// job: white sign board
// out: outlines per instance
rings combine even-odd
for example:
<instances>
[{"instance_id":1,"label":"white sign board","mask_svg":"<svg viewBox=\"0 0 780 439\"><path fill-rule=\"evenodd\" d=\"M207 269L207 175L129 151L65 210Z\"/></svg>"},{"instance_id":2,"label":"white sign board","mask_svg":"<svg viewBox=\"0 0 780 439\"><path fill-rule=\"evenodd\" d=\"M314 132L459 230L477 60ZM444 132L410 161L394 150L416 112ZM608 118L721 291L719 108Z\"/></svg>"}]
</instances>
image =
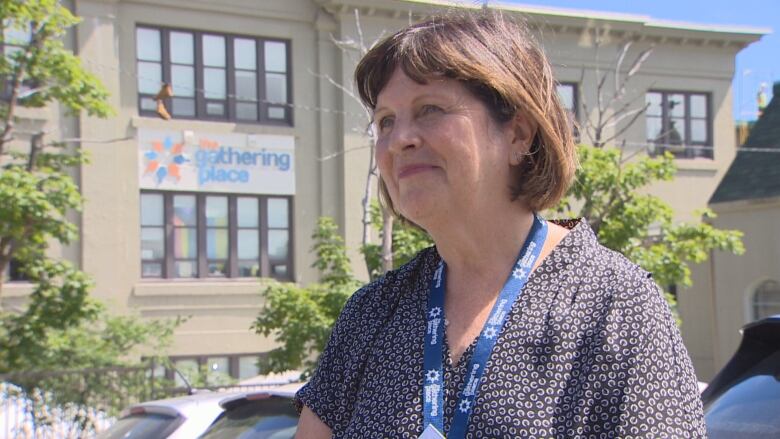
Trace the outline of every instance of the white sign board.
<instances>
[{"instance_id":1,"label":"white sign board","mask_svg":"<svg viewBox=\"0 0 780 439\"><path fill-rule=\"evenodd\" d=\"M277 135L227 134L213 134L189 131L163 131L139 129L138 136L139 186L143 189L288 195L295 195L294 137Z\"/></svg>"}]
</instances>

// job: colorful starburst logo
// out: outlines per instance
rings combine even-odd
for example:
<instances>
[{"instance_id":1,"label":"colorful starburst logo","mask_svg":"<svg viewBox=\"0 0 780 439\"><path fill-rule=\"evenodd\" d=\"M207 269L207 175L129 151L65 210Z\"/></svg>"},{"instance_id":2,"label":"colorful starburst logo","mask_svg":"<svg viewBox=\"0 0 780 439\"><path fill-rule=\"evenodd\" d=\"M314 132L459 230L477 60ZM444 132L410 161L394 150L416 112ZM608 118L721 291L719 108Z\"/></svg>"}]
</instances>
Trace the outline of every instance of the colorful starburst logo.
<instances>
[{"instance_id":1,"label":"colorful starburst logo","mask_svg":"<svg viewBox=\"0 0 780 439\"><path fill-rule=\"evenodd\" d=\"M166 178L171 179L177 182L181 179L181 165L189 160L183 152L184 143L174 143L170 137L166 136L162 142L153 140L151 149L146 152L144 156L147 161L146 168L143 175L153 175L159 186Z\"/></svg>"}]
</instances>

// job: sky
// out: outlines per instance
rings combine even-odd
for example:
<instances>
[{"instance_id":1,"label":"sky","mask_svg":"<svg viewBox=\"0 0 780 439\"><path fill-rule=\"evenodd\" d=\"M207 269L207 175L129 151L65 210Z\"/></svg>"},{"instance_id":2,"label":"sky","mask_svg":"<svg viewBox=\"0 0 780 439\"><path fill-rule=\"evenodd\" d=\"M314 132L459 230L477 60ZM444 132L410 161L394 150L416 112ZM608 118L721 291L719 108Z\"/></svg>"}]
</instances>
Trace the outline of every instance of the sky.
<instances>
[{"instance_id":1,"label":"sky","mask_svg":"<svg viewBox=\"0 0 780 439\"><path fill-rule=\"evenodd\" d=\"M735 120L755 120L757 110L756 97L761 83L767 83L767 96L772 98L772 83L780 80L780 0L525 0L519 1L505 0L501 3L509 3L538 6L645 15L656 19L680 21L702 24L714 24L769 28L774 32L745 48L737 55L735 75L733 80L734 104L733 112Z\"/></svg>"}]
</instances>

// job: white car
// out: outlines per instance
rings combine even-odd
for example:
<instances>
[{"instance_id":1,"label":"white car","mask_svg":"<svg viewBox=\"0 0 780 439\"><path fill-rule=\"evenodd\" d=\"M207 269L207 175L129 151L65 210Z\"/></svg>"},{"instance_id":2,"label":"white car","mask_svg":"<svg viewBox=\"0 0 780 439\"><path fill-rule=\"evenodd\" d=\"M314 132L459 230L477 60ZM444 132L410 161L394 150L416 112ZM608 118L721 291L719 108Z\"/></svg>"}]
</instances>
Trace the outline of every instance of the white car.
<instances>
[{"instance_id":1,"label":"white car","mask_svg":"<svg viewBox=\"0 0 780 439\"><path fill-rule=\"evenodd\" d=\"M206 391L185 396L145 402L133 405L124 411L117 422L108 429L97 435L96 439L136 439L147 438L190 439L195 438L202 434L223 411L219 403L226 398L236 395L238 393L227 393Z\"/></svg>"}]
</instances>

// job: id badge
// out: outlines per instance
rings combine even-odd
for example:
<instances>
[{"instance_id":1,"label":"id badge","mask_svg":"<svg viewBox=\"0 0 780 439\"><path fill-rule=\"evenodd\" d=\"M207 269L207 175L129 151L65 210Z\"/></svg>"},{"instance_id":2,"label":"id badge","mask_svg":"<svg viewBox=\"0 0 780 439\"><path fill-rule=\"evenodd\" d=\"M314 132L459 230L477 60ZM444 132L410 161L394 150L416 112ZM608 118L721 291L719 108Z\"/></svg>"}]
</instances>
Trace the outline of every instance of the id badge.
<instances>
[{"instance_id":1,"label":"id badge","mask_svg":"<svg viewBox=\"0 0 780 439\"><path fill-rule=\"evenodd\" d=\"M444 435L430 423L428 426L418 438L419 439L446 439Z\"/></svg>"}]
</instances>

